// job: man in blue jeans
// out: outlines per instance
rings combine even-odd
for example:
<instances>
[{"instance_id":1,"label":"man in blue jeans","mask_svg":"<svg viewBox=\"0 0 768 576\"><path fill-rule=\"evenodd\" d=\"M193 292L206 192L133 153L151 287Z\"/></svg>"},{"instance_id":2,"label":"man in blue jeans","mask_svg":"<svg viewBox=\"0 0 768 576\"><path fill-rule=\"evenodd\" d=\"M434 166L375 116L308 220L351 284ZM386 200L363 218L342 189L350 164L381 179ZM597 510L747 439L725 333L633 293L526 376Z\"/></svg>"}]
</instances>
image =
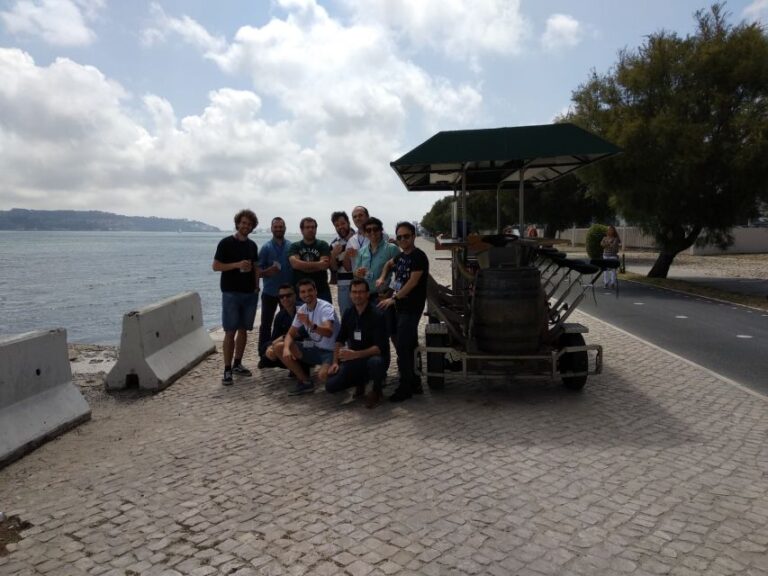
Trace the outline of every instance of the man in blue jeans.
<instances>
[{"instance_id":1,"label":"man in blue jeans","mask_svg":"<svg viewBox=\"0 0 768 576\"><path fill-rule=\"evenodd\" d=\"M221 272L220 283L222 294L222 324L225 335L223 343L224 368L223 385L228 386L233 383L233 374L243 376L252 376L251 371L241 364L247 341L247 332L252 330L258 303L258 293L259 277L257 264L258 256L258 247L248 236L258 224L258 220L254 212L246 209L237 213L234 219L236 231L219 242L212 265L214 271Z\"/></svg>"},{"instance_id":2,"label":"man in blue jeans","mask_svg":"<svg viewBox=\"0 0 768 576\"><path fill-rule=\"evenodd\" d=\"M260 359L258 368L269 367L269 362L265 361L266 351L271 339L272 325L278 305L283 309L278 297L280 286L292 281L293 272L288 259L288 252L292 241L285 239L286 226L282 217L274 217L271 223L272 238L263 245L259 251L259 268L260 276L263 280L261 303L261 314L258 350Z\"/></svg>"},{"instance_id":3,"label":"man in blue jeans","mask_svg":"<svg viewBox=\"0 0 768 576\"><path fill-rule=\"evenodd\" d=\"M326 384L326 390L332 393L355 386L355 398L363 397L368 380L373 380L373 388L366 398L366 406L371 409L380 402L383 396L383 384L390 361L388 334L383 314L369 302L369 287L364 279L353 279L350 286L351 305L343 316L335 347L333 362L328 370L329 377Z\"/></svg>"},{"instance_id":4,"label":"man in blue jeans","mask_svg":"<svg viewBox=\"0 0 768 576\"><path fill-rule=\"evenodd\" d=\"M401 222L396 225L396 239L402 251L386 263L377 282L377 287L382 286L390 269L394 268L394 278L392 282L394 293L391 297L380 301L378 307L383 310L394 308L396 316L395 325L395 343L400 383L398 387L389 399L392 402L401 402L423 392L420 379L415 372L415 351L418 346L418 326L426 303L427 283L429 272L429 261L425 253L415 246L415 226L409 222Z\"/></svg>"}]
</instances>

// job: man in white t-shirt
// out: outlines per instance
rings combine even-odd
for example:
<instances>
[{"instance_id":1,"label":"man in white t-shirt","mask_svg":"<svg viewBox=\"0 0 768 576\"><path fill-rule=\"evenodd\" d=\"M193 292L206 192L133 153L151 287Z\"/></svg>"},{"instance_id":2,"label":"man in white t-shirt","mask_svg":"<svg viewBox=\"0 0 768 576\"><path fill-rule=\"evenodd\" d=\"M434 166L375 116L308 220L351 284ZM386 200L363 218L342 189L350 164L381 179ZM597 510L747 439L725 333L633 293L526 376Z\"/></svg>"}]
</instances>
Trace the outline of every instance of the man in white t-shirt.
<instances>
[{"instance_id":1,"label":"man in white t-shirt","mask_svg":"<svg viewBox=\"0 0 768 576\"><path fill-rule=\"evenodd\" d=\"M333 305L326 301L318 299L316 286L312 280L305 278L298 282L299 296L304 303L298 310L282 344L274 351L297 378L297 386L288 394L300 395L314 392L314 383L301 364L319 367L318 378L323 385L327 379L328 369L332 363L336 339L340 326L340 322ZM295 341L303 332L307 335L302 342Z\"/></svg>"},{"instance_id":2,"label":"man in white t-shirt","mask_svg":"<svg viewBox=\"0 0 768 576\"><path fill-rule=\"evenodd\" d=\"M363 206L356 206L351 213L353 223L357 231L352 237L347 240L346 249L352 251L344 255L350 259L350 265L354 262L354 258L364 245L368 243L368 239L365 233L365 226L370 216L368 210Z\"/></svg>"},{"instance_id":3,"label":"man in white t-shirt","mask_svg":"<svg viewBox=\"0 0 768 576\"><path fill-rule=\"evenodd\" d=\"M352 303L350 297L350 283L353 278L352 267L353 260L346 257L345 252L347 243L355 234L350 227L349 219L345 211L332 212L331 219L338 236L331 242L330 269L336 276L339 312L341 318L347 309L351 307Z\"/></svg>"}]
</instances>

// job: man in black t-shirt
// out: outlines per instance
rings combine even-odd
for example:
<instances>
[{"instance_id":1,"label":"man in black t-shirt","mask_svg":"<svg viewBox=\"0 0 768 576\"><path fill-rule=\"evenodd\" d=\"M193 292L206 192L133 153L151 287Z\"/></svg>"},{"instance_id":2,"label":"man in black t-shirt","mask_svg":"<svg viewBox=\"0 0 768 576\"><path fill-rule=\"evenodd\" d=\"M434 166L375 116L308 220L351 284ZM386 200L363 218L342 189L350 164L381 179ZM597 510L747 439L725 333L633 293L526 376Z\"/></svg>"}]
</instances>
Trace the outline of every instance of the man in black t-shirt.
<instances>
[{"instance_id":1,"label":"man in black t-shirt","mask_svg":"<svg viewBox=\"0 0 768 576\"><path fill-rule=\"evenodd\" d=\"M382 313L369 302L369 286L364 279L352 279L350 287L351 305L344 314L341 323L341 327L337 336L333 362L329 370L329 377L326 384L326 390L333 393L354 386L356 387L355 397L362 397L368 380L373 380L373 389L368 395L366 405L371 409L381 400L383 385L390 359L388 334Z\"/></svg>"},{"instance_id":2,"label":"man in black t-shirt","mask_svg":"<svg viewBox=\"0 0 768 576\"><path fill-rule=\"evenodd\" d=\"M393 296L379 302L378 307L382 309L395 308L396 316L395 343L400 383L396 390L390 398L391 402L400 402L412 397L414 393L422 393L420 378L415 374L414 354L418 344L418 326L425 306L429 271L429 262L425 253L415 246L415 227L410 222L400 222L396 228L396 239L402 252L388 261L376 283L378 288L383 284L390 269L394 268L394 277L391 286L394 290Z\"/></svg>"},{"instance_id":3,"label":"man in black t-shirt","mask_svg":"<svg viewBox=\"0 0 768 576\"><path fill-rule=\"evenodd\" d=\"M247 341L247 331L252 331L258 302L258 292L259 280L257 263L258 259L258 247L248 236L258 224L258 219L252 210L242 210L236 214L234 219L236 230L234 234L223 239L218 244L212 267L214 271L221 272L220 285L222 292L222 325L225 335L223 343L224 367L223 385L227 386L233 384L233 374L244 376L252 376L251 371L241 364Z\"/></svg>"},{"instance_id":4,"label":"man in black t-shirt","mask_svg":"<svg viewBox=\"0 0 768 576\"><path fill-rule=\"evenodd\" d=\"M332 304L332 297L328 282L328 270L330 266L330 257L331 251L327 242L316 239L317 227L317 221L310 217L306 217L301 220L300 225L302 240L291 244L288 252L289 262L293 270L293 277L294 287L298 286L299 281L305 278L311 279L316 286L318 298Z\"/></svg>"}]
</instances>

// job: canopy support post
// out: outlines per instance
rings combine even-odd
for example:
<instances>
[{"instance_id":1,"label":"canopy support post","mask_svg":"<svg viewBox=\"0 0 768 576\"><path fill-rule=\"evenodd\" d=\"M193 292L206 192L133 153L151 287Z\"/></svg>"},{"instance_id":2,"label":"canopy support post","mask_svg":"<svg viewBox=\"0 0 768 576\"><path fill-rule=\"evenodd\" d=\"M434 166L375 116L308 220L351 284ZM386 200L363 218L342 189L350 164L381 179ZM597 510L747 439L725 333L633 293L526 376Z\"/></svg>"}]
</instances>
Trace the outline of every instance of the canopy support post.
<instances>
[{"instance_id":1,"label":"canopy support post","mask_svg":"<svg viewBox=\"0 0 768 576\"><path fill-rule=\"evenodd\" d=\"M524 231L525 227L524 220L524 198L525 166L523 165L520 169L519 192L519 236L522 237L524 236Z\"/></svg>"},{"instance_id":2,"label":"canopy support post","mask_svg":"<svg viewBox=\"0 0 768 576\"><path fill-rule=\"evenodd\" d=\"M496 234L502 234L501 221L500 195L502 183L501 182L497 185L496 194Z\"/></svg>"},{"instance_id":3,"label":"canopy support post","mask_svg":"<svg viewBox=\"0 0 768 576\"><path fill-rule=\"evenodd\" d=\"M462 205L462 240L466 242L467 240L467 202L466 197L467 193L466 188L467 164L464 164L462 170L462 191L461 195Z\"/></svg>"}]
</instances>

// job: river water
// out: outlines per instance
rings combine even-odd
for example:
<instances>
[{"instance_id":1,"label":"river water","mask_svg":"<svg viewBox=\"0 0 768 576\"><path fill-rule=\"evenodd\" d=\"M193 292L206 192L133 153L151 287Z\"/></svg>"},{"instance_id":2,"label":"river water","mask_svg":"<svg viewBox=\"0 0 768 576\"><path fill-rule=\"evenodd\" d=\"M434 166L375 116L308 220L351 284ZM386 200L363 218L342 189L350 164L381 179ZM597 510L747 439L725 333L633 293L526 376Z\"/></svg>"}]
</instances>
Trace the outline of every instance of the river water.
<instances>
[{"instance_id":1,"label":"river water","mask_svg":"<svg viewBox=\"0 0 768 576\"><path fill-rule=\"evenodd\" d=\"M219 274L212 271L211 266L217 243L227 233L97 232L30 232L0 231L0 336L36 330L62 327L67 329L69 342L104 344L119 344L123 314L185 291L197 291L202 298L204 325L211 329L220 325L220 305ZM269 239L269 235L252 235L259 247ZM288 235L293 241L299 237Z\"/></svg>"}]
</instances>

